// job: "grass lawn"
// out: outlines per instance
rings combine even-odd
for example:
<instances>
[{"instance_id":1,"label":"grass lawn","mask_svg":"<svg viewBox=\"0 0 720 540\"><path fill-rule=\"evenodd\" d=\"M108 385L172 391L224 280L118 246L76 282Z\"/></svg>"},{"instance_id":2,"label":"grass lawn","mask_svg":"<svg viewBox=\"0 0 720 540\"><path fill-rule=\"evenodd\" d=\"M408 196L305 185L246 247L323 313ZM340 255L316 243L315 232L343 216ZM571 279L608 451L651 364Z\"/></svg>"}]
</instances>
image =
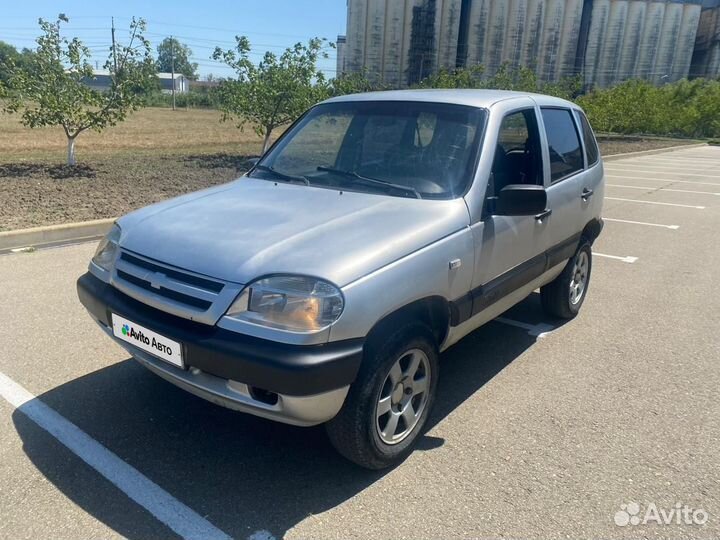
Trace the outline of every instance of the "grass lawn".
<instances>
[{"instance_id":1,"label":"grass lawn","mask_svg":"<svg viewBox=\"0 0 720 540\"><path fill-rule=\"evenodd\" d=\"M0 114L0 231L118 216L136 208L174 196L235 179L246 170L246 156L259 154L261 141L249 126L242 132L229 122L220 123L220 112L209 110L173 110L165 108L146 108L135 113L126 121L101 133L85 132L78 137L76 144L77 168L65 168L66 140L61 128L27 129L19 123L17 117ZM600 146L604 155L671 146L695 141L649 138L601 137Z\"/></svg>"}]
</instances>

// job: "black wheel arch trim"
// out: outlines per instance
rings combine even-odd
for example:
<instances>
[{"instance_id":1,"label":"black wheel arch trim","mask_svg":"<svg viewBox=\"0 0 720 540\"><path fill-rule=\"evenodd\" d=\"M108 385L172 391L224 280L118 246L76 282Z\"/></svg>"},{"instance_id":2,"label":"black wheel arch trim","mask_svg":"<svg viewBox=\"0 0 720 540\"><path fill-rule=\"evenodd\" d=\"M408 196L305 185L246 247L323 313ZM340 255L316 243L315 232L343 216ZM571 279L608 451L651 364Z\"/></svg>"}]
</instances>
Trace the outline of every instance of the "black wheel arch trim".
<instances>
[{"instance_id":1,"label":"black wheel arch trim","mask_svg":"<svg viewBox=\"0 0 720 540\"><path fill-rule=\"evenodd\" d=\"M582 236L588 240L591 244L598 238L602 231L604 226L604 222L602 218L594 218L588 222L583 229Z\"/></svg>"}]
</instances>

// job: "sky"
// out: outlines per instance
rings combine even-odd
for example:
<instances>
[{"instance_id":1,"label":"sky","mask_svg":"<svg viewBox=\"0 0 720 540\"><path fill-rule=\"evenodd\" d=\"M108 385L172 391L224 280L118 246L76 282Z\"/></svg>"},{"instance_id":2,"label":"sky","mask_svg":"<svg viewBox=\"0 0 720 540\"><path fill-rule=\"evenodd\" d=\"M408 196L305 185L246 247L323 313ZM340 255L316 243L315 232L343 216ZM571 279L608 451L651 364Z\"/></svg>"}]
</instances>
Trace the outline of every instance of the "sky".
<instances>
[{"instance_id":1,"label":"sky","mask_svg":"<svg viewBox=\"0 0 720 540\"><path fill-rule=\"evenodd\" d=\"M78 0L64 0L60 3L48 0L5 1L0 18L0 40L20 48L35 48L35 39L40 33L37 22L40 17L54 21L60 12L65 13L71 23L64 25L64 36L80 38L93 52L92 62L103 68L111 42L111 16L115 19L117 41L127 38L131 17L143 17L147 23L146 37L152 42L153 50L164 37L172 35L193 49L192 60L200 65L198 71L202 79L209 74L216 76L233 76L230 69L210 59L216 45L226 49L234 46L234 35L245 35L251 40L253 60L260 60L265 51L282 52L286 47L313 37L327 38L334 42L338 34L345 34L346 18L346 0L207 0L190 2L181 0L124 0L117 2ZM329 58L319 61L319 66L330 78L335 75L335 49L328 49Z\"/></svg>"}]
</instances>

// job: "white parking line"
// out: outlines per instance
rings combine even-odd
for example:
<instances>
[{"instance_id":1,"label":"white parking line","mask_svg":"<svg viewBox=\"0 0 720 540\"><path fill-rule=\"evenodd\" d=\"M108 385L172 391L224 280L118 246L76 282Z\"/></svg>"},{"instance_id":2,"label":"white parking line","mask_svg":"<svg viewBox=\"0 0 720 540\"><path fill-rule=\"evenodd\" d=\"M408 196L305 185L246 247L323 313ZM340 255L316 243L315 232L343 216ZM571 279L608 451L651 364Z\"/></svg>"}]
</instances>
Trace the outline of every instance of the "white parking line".
<instances>
[{"instance_id":1,"label":"white parking line","mask_svg":"<svg viewBox=\"0 0 720 540\"><path fill-rule=\"evenodd\" d=\"M691 173L683 172L681 173L670 171L665 172L661 171L647 171L656 174L669 174L680 175L684 177L689 176L695 177L710 178L720 178L720 175L708 175ZM630 169L614 168L613 170L624 172L642 172L640 171Z\"/></svg>"},{"instance_id":2,"label":"white parking line","mask_svg":"<svg viewBox=\"0 0 720 540\"><path fill-rule=\"evenodd\" d=\"M496 317L494 320L503 324L521 328L527 330L529 335L539 338L545 337L550 331L554 330L554 327L546 323L532 324L526 323L503 317Z\"/></svg>"},{"instance_id":3,"label":"white parking line","mask_svg":"<svg viewBox=\"0 0 720 540\"><path fill-rule=\"evenodd\" d=\"M47 432L100 474L178 535L186 539L231 539L228 535L178 500L88 435L82 430L45 404L19 384L0 372L0 395L14 407Z\"/></svg>"},{"instance_id":4,"label":"white parking line","mask_svg":"<svg viewBox=\"0 0 720 540\"><path fill-rule=\"evenodd\" d=\"M640 164L635 164L628 163L620 165L615 165L609 164L605 165L605 169L623 169L629 167L634 169L638 169L638 172L646 171L650 172L665 171L673 171L679 174L683 172L703 173L708 172L706 167L693 167L680 165L676 166L660 164L651 166Z\"/></svg>"},{"instance_id":5,"label":"white parking line","mask_svg":"<svg viewBox=\"0 0 720 540\"><path fill-rule=\"evenodd\" d=\"M690 190L674 189L662 187L639 186L635 186L612 184L606 184L606 186L633 189L650 190L665 191L670 192L691 193L695 194L716 195L720 195L720 192L713 192Z\"/></svg>"},{"instance_id":6,"label":"white parking line","mask_svg":"<svg viewBox=\"0 0 720 540\"><path fill-rule=\"evenodd\" d=\"M619 198L611 197L605 197L605 199L610 200L639 203L669 206L689 208L698 209L705 209L705 206L701 206L687 205L672 203L667 203L654 201L650 201L634 199Z\"/></svg>"},{"instance_id":7,"label":"white parking line","mask_svg":"<svg viewBox=\"0 0 720 540\"><path fill-rule=\"evenodd\" d=\"M671 167L679 166L681 167L686 165L704 170L712 169L718 167L717 160L712 159L705 163L700 159L692 158L682 160L666 159L647 160L649 159L641 160L637 159L633 160L620 160L607 162L603 165L619 167L630 166L664 167L664 166Z\"/></svg>"},{"instance_id":8,"label":"white parking line","mask_svg":"<svg viewBox=\"0 0 720 540\"><path fill-rule=\"evenodd\" d=\"M631 264L636 262L638 259L638 257L630 256L619 256L611 255L595 252L593 251L592 255L595 256L612 259Z\"/></svg>"},{"instance_id":9,"label":"white parking line","mask_svg":"<svg viewBox=\"0 0 720 540\"><path fill-rule=\"evenodd\" d=\"M631 224L650 226L657 227L665 228L673 230L679 229L679 225L669 225L653 223L643 222L628 220L609 218L604 217L602 221L611 222L615 222Z\"/></svg>"},{"instance_id":10,"label":"white parking line","mask_svg":"<svg viewBox=\"0 0 720 540\"><path fill-rule=\"evenodd\" d=\"M690 184L701 185L720 186L720 183L704 182L693 181L673 179L664 179L643 177L633 176L628 176L609 174L604 175L608 178L620 178L637 180L650 181L654 181L670 183L685 183Z\"/></svg>"},{"instance_id":11,"label":"white parking line","mask_svg":"<svg viewBox=\"0 0 720 540\"><path fill-rule=\"evenodd\" d=\"M696 153L682 152L684 153L659 154L643 156L639 156L631 159L635 160L642 160L646 161L663 160L672 161L693 159L706 160L712 162L718 159L714 156L710 156L706 153Z\"/></svg>"},{"instance_id":12,"label":"white parking line","mask_svg":"<svg viewBox=\"0 0 720 540\"><path fill-rule=\"evenodd\" d=\"M654 162L681 163L686 162L694 164L705 162L710 166L717 165L717 158L713 157L693 156L685 155L687 156L680 156L671 158L658 156L657 158L645 157L639 157L631 160L636 163L656 163ZM624 161L631 161L629 160L621 160Z\"/></svg>"}]
</instances>

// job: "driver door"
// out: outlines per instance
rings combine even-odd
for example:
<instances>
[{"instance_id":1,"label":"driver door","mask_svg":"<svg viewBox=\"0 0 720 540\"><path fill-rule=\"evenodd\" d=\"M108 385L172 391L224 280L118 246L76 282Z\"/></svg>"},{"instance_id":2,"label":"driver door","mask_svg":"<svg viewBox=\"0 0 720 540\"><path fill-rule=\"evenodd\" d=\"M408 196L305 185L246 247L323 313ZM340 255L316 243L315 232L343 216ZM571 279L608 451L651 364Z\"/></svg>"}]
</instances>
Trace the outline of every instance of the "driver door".
<instances>
[{"instance_id":1,"label":"driver door","mask_svg":"<svg viewBox=\"0 0 720 540\"><path fill-rule=\"evenodd\" d=\"M472 228L482 238L475 238L476 252L476 264L473 281L473 313L479 312L540 275L545 270L546 230L546 219L539 219L534 216L499 216L493 214L494 201L501 188L511 184L533 184L542 186L544 182L542 149L536 107L529 107L506 112L500 125L491 175L488 184L483 215L483 226Z\"/></svg>"}]
</instances>

